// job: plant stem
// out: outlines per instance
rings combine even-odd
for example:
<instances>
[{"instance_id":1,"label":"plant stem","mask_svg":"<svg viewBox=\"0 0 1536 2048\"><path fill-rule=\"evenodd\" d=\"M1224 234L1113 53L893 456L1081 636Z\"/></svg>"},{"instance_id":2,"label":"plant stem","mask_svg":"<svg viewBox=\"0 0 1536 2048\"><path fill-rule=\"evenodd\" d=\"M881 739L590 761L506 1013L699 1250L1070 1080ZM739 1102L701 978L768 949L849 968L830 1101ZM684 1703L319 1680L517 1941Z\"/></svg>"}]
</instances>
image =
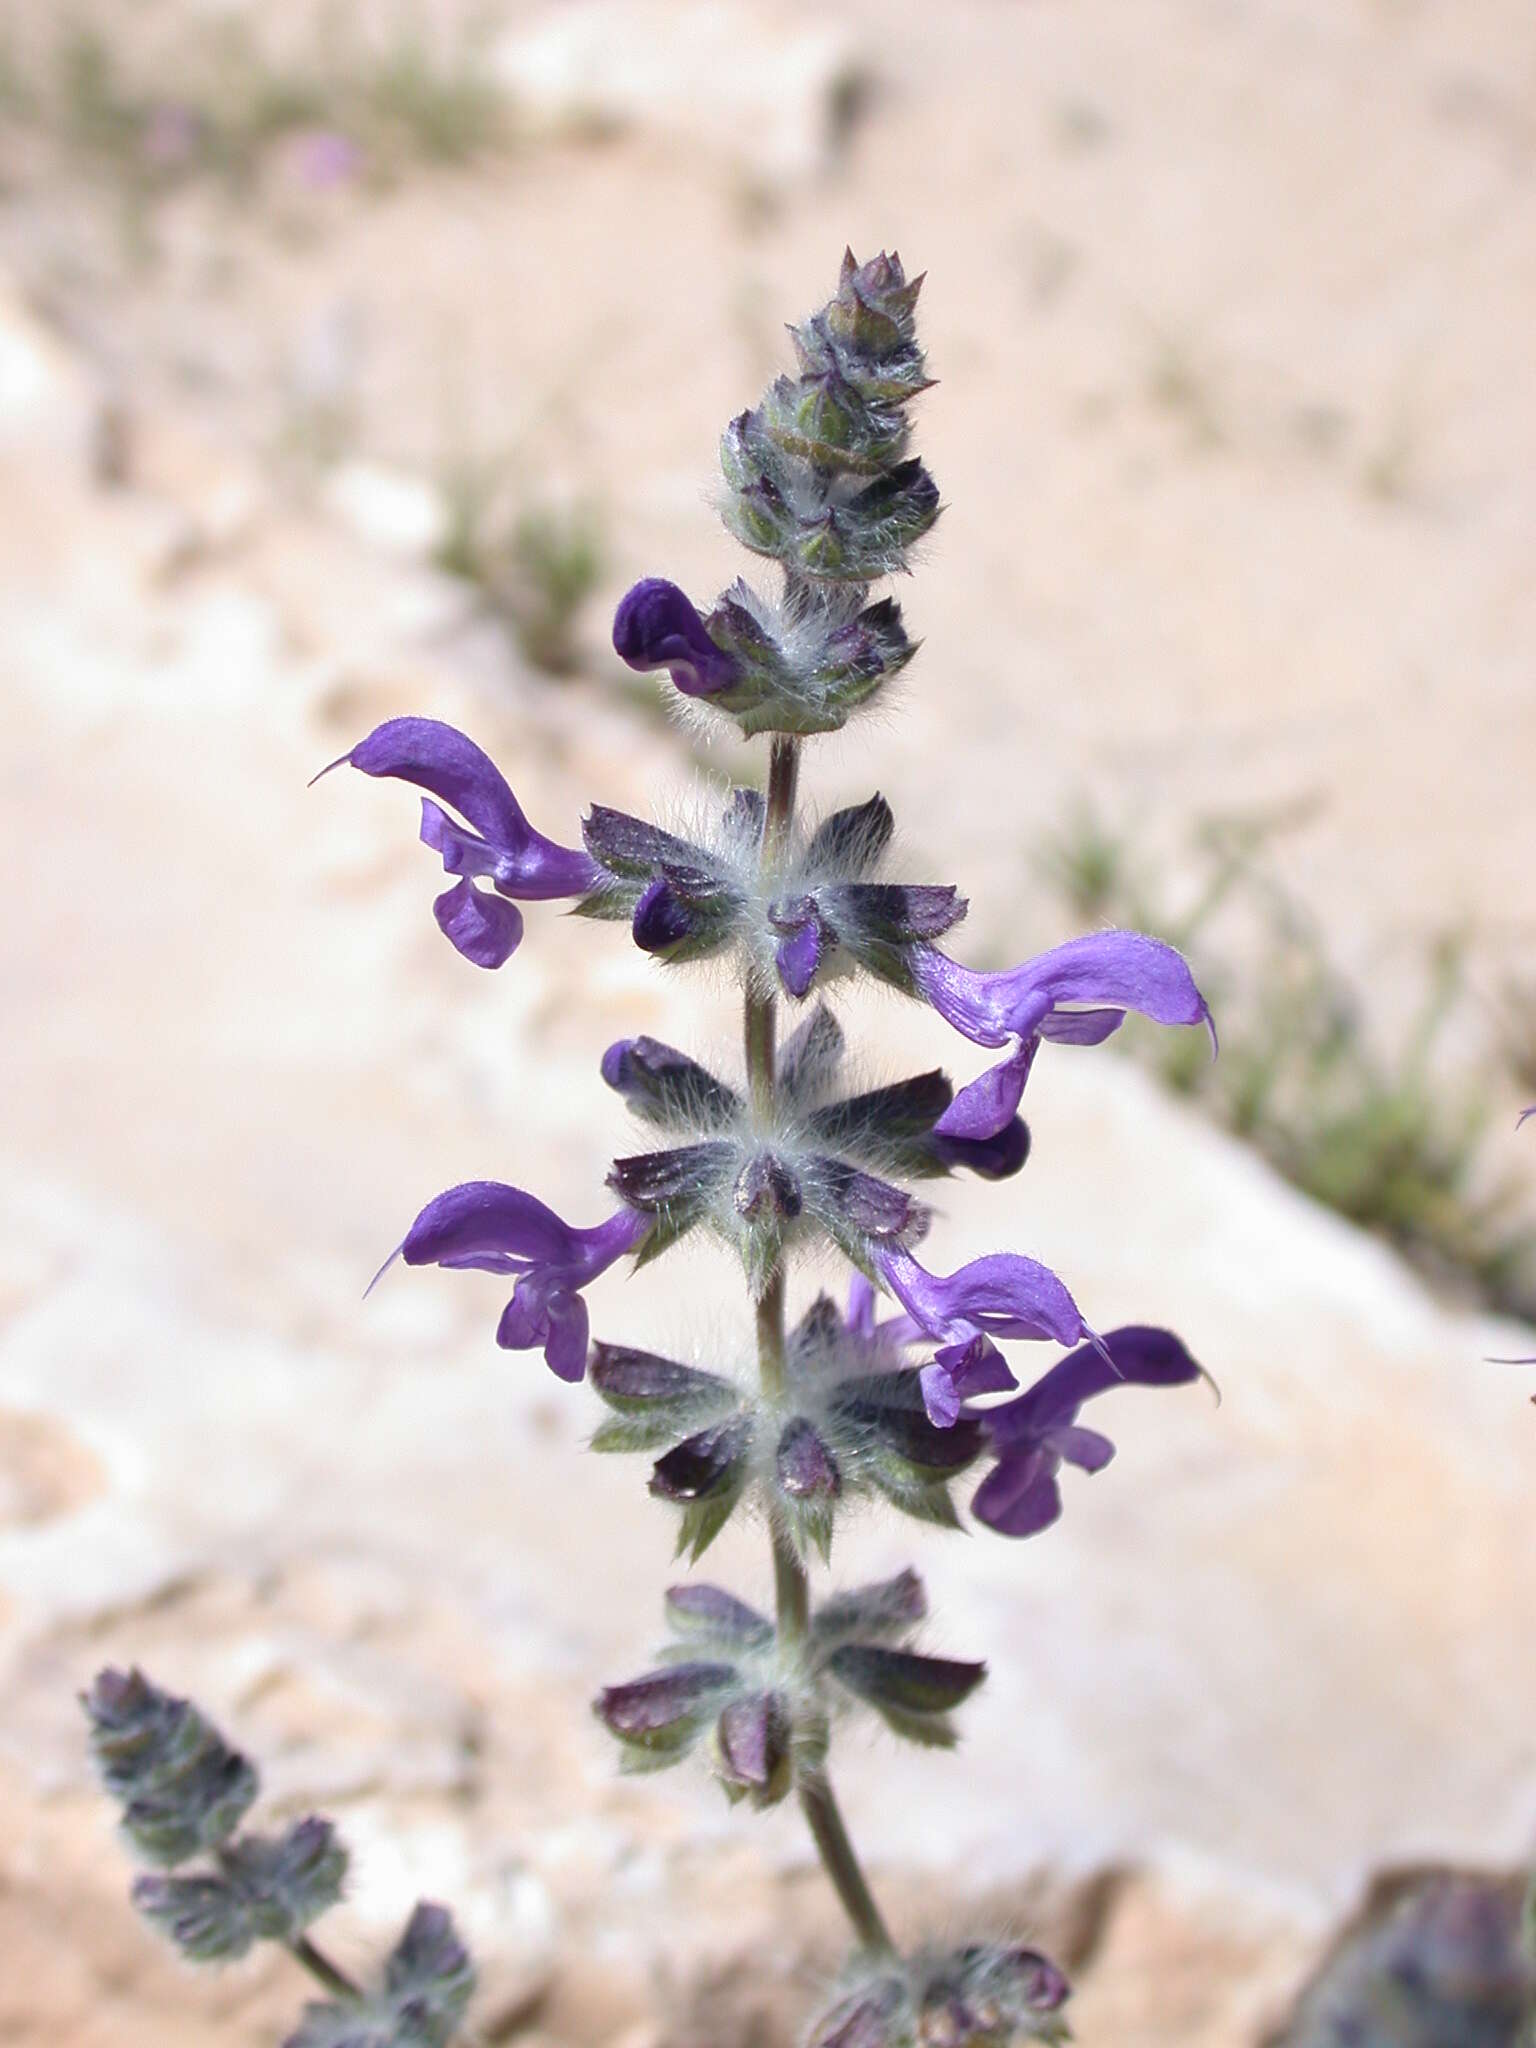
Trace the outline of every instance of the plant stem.
<instances>
[{"instance_id":1,"label":"plant stem","mask_svg":"<svg viewBox=\"0 0 1536 2048\"><path fill-rule=\"evenodd\" d=\"M290 1953L324 1988L336 1996L356 2000L362 1999L361 1989L356 1983L328 1959L307 1935L302 1935L289 1945Z\"/></svg>"},{"instance_id":2,"label":"plant stem","mask_svg":"<svg viewBox=\"0 0 1536 2048\"><path fill-rule=\"evenodd\" d=\"M799 1790L802 1808L826 1872L864 1948L889 1954L893 1946L847 1833L824 1765L802 1775ZM809 1615L808 1578L790 1531L776 1514L771 1519L778 1642L796 1651L806 1639ZM762 850L764 868L776 864L792 832L800 746L795 738L778 734L772 744ZM749 989L745 1002L744 1033L749 1090L756 1110L764 1117L771 1113L775 1088L776 1006L772 994L761 995ZM785 1289L782 1263L774 1272L756 1308L760 1386L769 1401L781 1400L785 1390Z\"/></svg>"},{"instance_id":3,"label":"plant stem","mask_svg":"<svg viewBox=\"0 0 1536 2048\"><path fill-rule=\"evenodd\" d=\"M824 1867L865 1950L894 1954L894 1945L865 1878L848 1835L829 1780L824 1769L801 1778L800 1801Z\"/></svg>"}]
</instances>

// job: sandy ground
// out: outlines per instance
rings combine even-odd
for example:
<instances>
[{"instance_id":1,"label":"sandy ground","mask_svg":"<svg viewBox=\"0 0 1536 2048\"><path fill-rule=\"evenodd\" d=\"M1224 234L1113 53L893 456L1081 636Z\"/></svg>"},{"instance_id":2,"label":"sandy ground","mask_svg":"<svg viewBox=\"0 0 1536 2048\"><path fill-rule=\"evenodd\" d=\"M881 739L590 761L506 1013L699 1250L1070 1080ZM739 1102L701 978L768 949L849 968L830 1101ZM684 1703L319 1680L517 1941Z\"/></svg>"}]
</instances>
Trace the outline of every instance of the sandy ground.
<instances>
[{"instance_id":1,"label":"sandy ground","mask_svg":"<svg viewBox=\"0 0 1536 2048\"><path fill-rule=\"evenodd\" d=\"M707 503L714 435L784 359L780 323L828 291L844 240L929 268L921 444L949 505L905 606L927 644L895 711L820 749L807 774L814 802L885 789L913 859L971 894L970 958L1007 958L1067 934L1032 865L1040 835L1084 791L1166 849L1205 810L1303 805L1288 872L1377 995L1383 1030L1426 938L1465 925L1482 987L1530 967L1535 929L1536 386L1528 369L1536 290L1536 24L1523 4L989 4L822 11L874 84L843 144L821 146L831 61L790 10L726 10L742 58L725 70L686 7L614 8L609 27L667 58L638 117L543 137L467 172L414 168L388 193L179 192L154 212L155 262L133 256L101 180L26 127L8 128L0 219L0 580L7 702L0 761L17 880L5 909L0 1132L0 2040L270 2042L298 2005L298 1978L256 1964L191 1983L135 1921L69 1697L102 1659L135 1657L203 1699L264 1761L280 1807L328 1803L357 1852L338 1947L365 1958L422 1891L454 1900L485 1963L484 2027L559 2048L778 2044L837 1957L826 1901L790 1814L748 1825L697 1775L619 1785L585 1701L649 1654L670 1542L634 1468L576 1456L596 1405L490 1344L497 1283L401 1274L362 1307L359 1288L425 1196L471 1174L523 1179L584 1221L626 1125L594 1079L602 1047L635 1028L729 1049L723 992L655 973L614 933L532 908L525 948L500 976L477 976L440 942L408 796L313 772L382 716L422 709L466 725L501 759L536 823L565 838L589 799L665 810L687 783L678 741L622 684L603 621L633 575L667 572L705 598L744 567ZM1079 2038L1124 2048L1248 2048L1372 1870L1413 1856L1517 1860L1536 1830L1530 1518L1536 1438L1518 1380L1480 1361L1536 1342L1438 1304L1384 1252L1309 1206L1113 1055L1055 1055L1032 1084L1036 1156L1020 1181L948 1199L935 1259L1017 1244L1058 1265L1098 1321L1170 1320L1218 1370L1226 1404L1125 1402L1121 1462L1037 1545L944 1541L875 1522L852 1532L839 1576L921 1559L942 1645L993 1662L958 1762L845 1741L847 1804L902 1930L1034 1927L1080 1974ZM434 484L467 447L602 507L610 555L573 682L538 677L423 553ZM703 1254L595 1294L595 1324L658 1343L735 1341L730 1275ZM885 1068L956 1054L933 1019L874 1004ZM317 406L348 419L342 486L293 452ZM122 486L92 481L103 418L124 417L132 456ZM731 1533L713 1576L760 1588L759 1532ZM153 6L136 33L173 35L184 14ZM515 52L545 18L505 10Z\"/></svg>"}]
</instances>

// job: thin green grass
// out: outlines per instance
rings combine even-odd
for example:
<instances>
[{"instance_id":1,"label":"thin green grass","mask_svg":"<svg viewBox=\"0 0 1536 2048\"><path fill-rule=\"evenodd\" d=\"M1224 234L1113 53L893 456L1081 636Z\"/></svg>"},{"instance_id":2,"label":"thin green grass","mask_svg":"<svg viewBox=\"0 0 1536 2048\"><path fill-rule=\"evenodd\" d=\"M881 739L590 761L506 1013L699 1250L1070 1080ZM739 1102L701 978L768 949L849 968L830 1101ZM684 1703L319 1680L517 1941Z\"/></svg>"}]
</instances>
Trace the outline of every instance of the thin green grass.
<instances>
[{"instance_id":1,"label":"thin green grass","mask_svg":"<svg viewBox=\"0 0 1536 2048\"><path fill-rule=\"evenodd\" d=\"M1322 1203L1382 1236L1438 1281L1470 1283L1489 1308L1528 1317L1536 1313L1536 1232L1517 1184L1496 1174L1488 1157L1493 1114L1485 1075L1458 1070L1443 1048L1467 997L1463 942L1451 936L1425 951L1414 1010L1385 1049L1360 991L1331 958L1321 934L1277 878L1266 853L1278 821L1229 819L1207 822L1195 837L1189 905L1177 909L1149 875L1146 861L1085 807L1042 849L1041 868L1081 920L1146 928L1189 953L1222 1029L1222 1054L1213 1064L1194 1034L1156 1032L1131 1019L1121 1036L1127 1050L1257 1148L1287 1179Z\"/></svg>"}]
</instances>

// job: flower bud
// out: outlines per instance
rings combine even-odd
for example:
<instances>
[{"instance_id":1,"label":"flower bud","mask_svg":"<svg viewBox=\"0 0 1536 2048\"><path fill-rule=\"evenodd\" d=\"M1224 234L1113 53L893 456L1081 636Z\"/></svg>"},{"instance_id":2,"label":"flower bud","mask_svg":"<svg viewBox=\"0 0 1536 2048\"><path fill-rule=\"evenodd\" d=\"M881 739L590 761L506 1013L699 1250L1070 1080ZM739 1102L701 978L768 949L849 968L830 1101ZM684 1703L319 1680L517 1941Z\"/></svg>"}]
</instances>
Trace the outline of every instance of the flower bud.
<instances>
[{"instance_id":1,"label":"flower bud","mask_svg":"<svg viewBox=\"0 0 1536 2048\"><path fill-rule=\"evenodd\" d=\"M784 1798L792 1786L792 1721L788 1706L778 1693L765 1691L734 1700L722 1711L714 1727L714 1769L732 1801L747 1797L759 1810L777 1803Z\"/></svg>"},{"instance_id":2,"label":"flower bud","mask_svg":"<svg viewBox=\"0 0 1536 2048\"><path fill-rule=\"evenodd\" d=\"M123 1830L146 1860L170 1868L229 1839L259 1790L257 1774L245 1757L232 1749L191 1703L159 1691L140 1672L106 1669L81 1701L91 1722L91 1750L106 1787L123 1803Z\"/></svg>"},{"instance_id":3,"label":"flower bud","mask_svg":"<svg viewBox=\"0 0 1536 2048\"><path fill-rule=\"evenodd\" d=\"M233 1886L217 1876L203 1875L189 1877L145 1875L135 1879L131 1894L134 1906L172 1942L190 1963L233 1961L245 1955L257 1935L248 1903Z\"/></svg>"},{"instance_id":4,"label":"flower bud","mask_svg":"<svg viewBox=\"0 0 1536 2048\"><path fill-rule=\"evenodd\" d=\"M731 1515L744 1489L753 1434L753 1420L745 1411L684 1440L656 1462L649 1485L652 1496L681 1505L684 1510L678 1540L678 1555L688 1550L696 1562Z\"/></svg>"},{"instance_id":5,"label":"flower bud","mask_svg":"<svg viewBox=\"0 0 1536 2048\"><path fill-rule=\"evenodd\" d=\"M783 1429L776 1449L774 1474L781 1510L802 1546L813 1544L824 1557L829 1556L836 1505L843 1489L838 1463L814 1425L804 1417L795 1417Z\"/></svg>"}]
</instances>

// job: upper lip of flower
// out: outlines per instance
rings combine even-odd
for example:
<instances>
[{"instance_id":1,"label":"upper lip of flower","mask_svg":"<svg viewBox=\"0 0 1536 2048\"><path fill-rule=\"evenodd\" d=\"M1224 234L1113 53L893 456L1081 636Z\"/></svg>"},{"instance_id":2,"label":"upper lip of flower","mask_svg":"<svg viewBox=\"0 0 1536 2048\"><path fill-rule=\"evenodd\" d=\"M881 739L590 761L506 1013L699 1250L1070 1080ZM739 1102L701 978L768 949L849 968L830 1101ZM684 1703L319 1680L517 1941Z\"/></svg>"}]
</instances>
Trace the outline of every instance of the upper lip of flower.
<instances>
[{"instance_id":1,"label":"upper lip of flower","mask_svg":"<svg viewBox=\"0 0 1536 2048\"><path fill-rule=\"evenodd\" d=\"M487 879L501 898L534 901L586 895L602 881L602 871L587 853L554 842L532 828L506 781L489 757L462 733L440 721L416 716L386 721L314 779L345 763L368 775L404 780L431 793L422 802L420 839L440 855L446 872L462 879L433 905L440 926L460 952L480 966L497 967L514 951L522 935L522 919L514 909L474 888L475 879ZM461 824L440 806L448 804L469 824Z\"/></svg>"},{"instance_id":2,"label":"upper lip of flower","mask_svg":"<svg viewBox=\"0 0 1536 2048\"><path fill-rule=\"evenodd\" d=\"M650 1231L653 1219L626 1205L602 1223L586 1229L572 1227L530 1193L504 1183L480 1181L456 1185L436 1197L419 1214L374 1283L397 1257L412 1265L429 1264L518 1275L518 1284L499 1324L497 1338L504 1348L524 1349L542 1345L547 1363L562 1379L581 1379L586 1364L588 1325L580 1290L625 1254L638 1248Z\"/></svg>"},{"instance_id":3,"label":"upper lip of flower","mask_svg":"<svg viewBox=\"0 0 1536 2048\"><path fill-rule=\"evenodd\" d=\"M1083 1045L1098 1044L1118 1029L1129 1009L1165 1025L1206 1025L1215 1051L1216 1035L1211 1013L1184 959L1174 948L1145 934L1113 929L1070 941L1009 970L992 974L967 969L930 944L914 945L907 956L915 988L952 1026L975 1043L992 1049L1015 1043L1011 1055L961 1091L935 1128L940 1135L985 1139L1001 1131L1016 1110L1040 1041L1047 1039Z\"/></svg>"}]
</instances>

